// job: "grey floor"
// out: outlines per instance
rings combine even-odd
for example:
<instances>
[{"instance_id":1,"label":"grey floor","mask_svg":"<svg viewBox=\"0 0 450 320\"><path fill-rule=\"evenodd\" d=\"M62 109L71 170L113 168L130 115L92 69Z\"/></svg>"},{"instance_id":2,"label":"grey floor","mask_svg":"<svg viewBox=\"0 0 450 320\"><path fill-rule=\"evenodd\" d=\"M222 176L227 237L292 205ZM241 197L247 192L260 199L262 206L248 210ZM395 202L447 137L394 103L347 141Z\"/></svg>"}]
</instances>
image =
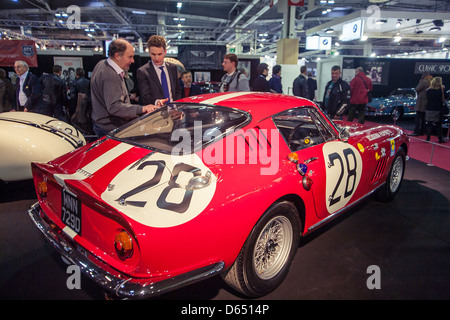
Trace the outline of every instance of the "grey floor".
<instances>
[{"instance_id":1,"label":"grey floor","mask_svg":"<svg viewBox=\"0 0 450 320\"><path fill-rule=\"evenodd\" d=\"M355 299L359 300L422 299L450 299L450 224L449 205L450 193L450 172L411 159L407 163L402 189L394 201L386 204L372 200L366 201L321 229L303 239L287 278L278 289L260 300L316 300ZM0 205L0 299L25 300L47 299L70 300L95 300L104 298L102 291L88 279L82 278L81 289L68 290L66 283L69 276L66 272L67 266L42 238L27 215L27 210L35 201L31 183L10 184L3 190ZM160 296L155 300L243 300L217 276L197 284ZM380 269L380 289L369 289L366 282L372 274L367 268L374 265Z\"/></svg>"}]
</instances>

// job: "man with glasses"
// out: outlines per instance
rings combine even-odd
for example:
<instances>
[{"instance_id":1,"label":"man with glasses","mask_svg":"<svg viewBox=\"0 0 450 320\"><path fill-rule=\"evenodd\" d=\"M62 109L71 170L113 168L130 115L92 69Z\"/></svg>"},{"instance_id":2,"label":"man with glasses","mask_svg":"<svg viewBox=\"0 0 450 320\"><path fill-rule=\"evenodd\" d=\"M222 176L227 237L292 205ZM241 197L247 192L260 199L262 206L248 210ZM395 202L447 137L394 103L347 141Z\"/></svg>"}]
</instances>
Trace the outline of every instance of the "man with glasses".
<instances>
[{"instance_id":1,"label":"man with glasses","mask_svg":"<svg viewBox=\"0 0 450 320\"><path fill-rule=\"evenodd\" d=\"M222 64L223 70L227 73L222 77L220 89L220 92L245 91L250 91L249 83L249 79L243 74L237 70L238 62L238 57L234 54L225 54Z\"/></svg>"}]
</instances>

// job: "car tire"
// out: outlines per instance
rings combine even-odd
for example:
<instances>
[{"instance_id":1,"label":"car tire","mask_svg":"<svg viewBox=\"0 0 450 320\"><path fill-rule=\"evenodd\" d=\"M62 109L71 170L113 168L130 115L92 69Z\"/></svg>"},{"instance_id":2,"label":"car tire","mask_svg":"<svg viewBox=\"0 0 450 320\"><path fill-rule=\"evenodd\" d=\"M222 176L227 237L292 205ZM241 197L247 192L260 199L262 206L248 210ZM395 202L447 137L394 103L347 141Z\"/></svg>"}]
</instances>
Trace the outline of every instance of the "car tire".
<instances>
[{"instance_id":1,"label":"car tire","mask_svg":"<svg viewBox=\"0 0 450 320\"><path fill-rule=\"evenodd\" d=\"M271 206L260 219L254 227L242 248L236 260L232 266L221 275L228 285L237 291L248 297L253 298L264 296L277 288L285 278L289 270L292 261L298 248L300 237L301 224L297 210L291 202L284 201L278 202Z\"/></svg>"},{"instance_id":2,"label":"car tire","mask_svg":"<svg viewBox=\"0 0 450 320\"><path fill-rule=\"evenodd\" d=\"M381 189L379 189L376 195L377 200L384 202L388 202L394 199L400 189L404 174L405 166L405 162L406 156L403 148L399 148L397 152L391 167L387 178L385 183Z\"/></svg>"}]
</instances>

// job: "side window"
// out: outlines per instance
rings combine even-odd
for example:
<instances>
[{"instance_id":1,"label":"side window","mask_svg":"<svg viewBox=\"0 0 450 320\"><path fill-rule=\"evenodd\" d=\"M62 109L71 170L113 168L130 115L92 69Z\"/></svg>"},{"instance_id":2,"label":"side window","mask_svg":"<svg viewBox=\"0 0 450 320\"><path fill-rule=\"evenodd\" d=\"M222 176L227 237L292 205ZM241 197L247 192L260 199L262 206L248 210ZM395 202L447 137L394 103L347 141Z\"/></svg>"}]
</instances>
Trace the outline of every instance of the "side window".
<instances>
[{"instance_id":1,"label":"side window","mask_svg":"<svg viewBox=\"0 0 450 320\"><path fill-rule=\"evenodd\" d=\"M304 107L303 108L290 109L273 117L273 120L289 147L291 151L297 151L305 148L323 143L327 141L334 140L335 138L334 134L329 129L326 122L322 118L313 108Z\"/></svg>"}]
</instances>

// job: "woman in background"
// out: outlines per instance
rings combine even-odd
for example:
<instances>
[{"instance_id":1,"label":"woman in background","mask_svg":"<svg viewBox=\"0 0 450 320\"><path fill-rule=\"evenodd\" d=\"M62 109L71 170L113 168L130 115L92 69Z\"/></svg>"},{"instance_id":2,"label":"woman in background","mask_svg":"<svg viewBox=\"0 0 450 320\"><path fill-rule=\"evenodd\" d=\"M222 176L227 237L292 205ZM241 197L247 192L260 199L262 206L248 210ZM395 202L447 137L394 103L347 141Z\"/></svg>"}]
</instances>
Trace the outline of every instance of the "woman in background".
<instances>
[{"instance_id":1,"label":"woman in background","mask_svg":"<svg viewBox=\"0 0 450 320\"><path fill-rule=\"evenodd\" d=\"M430 142L430 139L433 127L437 128L436 129L436 133L438 137L440 143L444 143L442 128L442 122L445 102L444 97L444 90L441 77L435 77L431 82L430 86L427 90L426 94L427 98L427 105L425 118L426 124L426 140Z\"/></svg>"}]
</instances>

